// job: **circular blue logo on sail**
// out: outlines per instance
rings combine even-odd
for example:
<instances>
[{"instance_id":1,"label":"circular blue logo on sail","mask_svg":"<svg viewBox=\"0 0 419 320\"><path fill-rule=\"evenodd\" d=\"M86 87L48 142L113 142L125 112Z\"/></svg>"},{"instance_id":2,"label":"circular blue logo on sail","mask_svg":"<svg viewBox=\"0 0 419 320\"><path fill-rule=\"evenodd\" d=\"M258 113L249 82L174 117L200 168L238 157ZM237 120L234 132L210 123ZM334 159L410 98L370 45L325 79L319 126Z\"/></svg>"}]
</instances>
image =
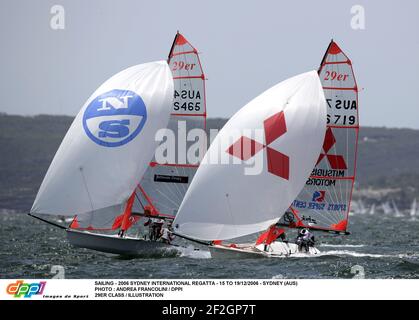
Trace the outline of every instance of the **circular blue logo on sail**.
<instances>
[{"instance_id":1,"label":"circular blue logo on sail","mask_svg":"<svg viewBox=\"0 0 419 320\"><path fill-rule=\"evenodd\" d=\"M96 143L102 146L109 147L117 147L126 144L135 138L142 131L147 119L147 112L146 107L141 97L134 92L127 90L120 90L116 89L100 95L90 102L84 113L83 120L83 126L86 133L89 138Z\"/></svg>"}]
</instances>

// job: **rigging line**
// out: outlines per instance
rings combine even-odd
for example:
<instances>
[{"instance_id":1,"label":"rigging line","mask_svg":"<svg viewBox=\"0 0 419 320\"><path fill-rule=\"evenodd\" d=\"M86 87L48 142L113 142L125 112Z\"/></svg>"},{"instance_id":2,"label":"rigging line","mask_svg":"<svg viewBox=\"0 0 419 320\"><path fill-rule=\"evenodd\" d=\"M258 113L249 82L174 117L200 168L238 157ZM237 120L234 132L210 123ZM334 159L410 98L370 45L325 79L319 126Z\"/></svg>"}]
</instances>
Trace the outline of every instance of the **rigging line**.
<instances>
[{"instance_id":1,"label":"rigging line","mask_svg":"<svg viewBox=\"0 0 419 320\"><path fill-rule=\"evenodd\" d=\"M136 191L135 192L135 196L138 201L140 204L143 210L145 210L145 208L141 200Z\"/></svg>"},{"instance_id":2,"label":"rigging line","mask_svg":"<svg viewBox=\"0 0 419 320\"><path fill-rule=\"evenodd\" d=\"M34 215L30 213L28 213L28 215L43 222L59 228L65 230L67 230L67 227L65 227L56 223L49 221L40 217Z\"/></svg>"},{"instance_id":3,"label":"rigging line","mask_svg":"<svg viewBox=\"0 0 419 320\"><path fill-rule=\"evenodd\" d=\"M323 213L317 210L314 211L321 217L319 218L325 218L323 219L330 222L333 224L334 224L340 221L338 221L332 218L334 216L325 212ZM334 187L329 187L331 192L329 192L330 196L332 201L334 201L338 202L338 196ZM328 161L327 156L325 156L326 159L322 161L326 161L326 167L328 170L331 169L330 165ZM306 187L304 189L303 187L303 192L305 192L310 198L311 194L311 190L309 191ZM313 190L318 190L321 189L317 187ZM335 197L336 199L333 198Z\"/></svg>"},{"instance_id":4,"label":"rigging line","mask_svg":"<svg viewBox=\"0 0 419 320\"><path fill-rule=\"evenodd\" d=\"M341 200L343 200L342 184L340 182L339 185L339 189L341 197ZM341 65L335 65L337 70L337 74L339 74L341 73L340 66ZM336 80L336 81L338 84L339 85L335 87L345 87L342 85L342 81L340 81ZM348 167L348 152L346 155L346 164ZM337 144L335 146L335 150L337 156L338 147L337 149ZM346 150L348 147L348 141L346 141ZM341 130L345 130L347 134L348 133L347 129L343 129ZM341 138L340 135L339 133L339 138ZM345 197L347 196L345 192ZM335 84L332 85L335 86ZM344 202L347 203L347 201ZM333 71L333 66L332 69Z\"/></svg>"},{"instance_id":5,"label":"rigging line","mask_svg":"<svg viewBox=\"0 0 419 320\"><path fill-rule=\"evenodd\" d=\"M90 225L93 219L94 209L94 208L90 193L88 189L86 179L83 171L83 167L81 165L79 168L80 173L81 173L84 185L85 186L88 197L91 207L90 221L89 220Z\"/></svg>"},{"instance_id":6,"label":"rigging line","mask_svg":"<svg viewBox=\"0 0 419 320\"><path fill-rule=\"evenodd\" d=\"M187 54L182 55L184 56L184 61L187 65L188 64L187 55ZM190 85L192 88L192 80L194 80L190 78L188 79L190 83ZM189 78L190 76L191 76L191 72L188 70L186 70L188 75ZM196 55L198 54L194 53L192 54ZM194 60L192 57L192 61ZM202 71L201 69L201 73L202 75Z\"/></svg>"},{"instance_id":7,"label":"rigging line","mask_svg":"<svg viewBox=\"0 0 419 320\"><path fill-rule=\"evenodd\" d=\"M175 206L179 206L179 204L174 201L170 198L164 193L157 189L156 190L157 192L164 197L170 202L172 202ZM160 203L161 205L161 202Z\"/></svg>"},{"instance_id":8,"label":"rigging line","mask_svg":"<svg viewBox=\"0 0 419 320\"><path fill-rule=\"evenodd\" d=\"M335 224L337 221L334 220L330 217L331 215L327 213L329 211L323 212L316 210L314 210L314 212L318 214L322 220L321 222L324 222L326 224L325 220L326 221L330 222L331 224ZM303 188L303 192L305 192L309 197L311 196L311 192L310 192L305 188Z\"/></svg>"},{"instance_id":9,"label":"rigging line","mask_svg":"<svg viewBox=\"0 0 419 320\"><path fill-rule=\"evenodd\" d=\"M179 172L179 176L187 176L188 178L188 184L187 184L188 186L190 182L189 180L189 176L186 172L186 169L182 167L179 167L178 172ZM187 189L185 185L186 184L180 184L178 185L182 196L180 200L182 200L182 199L186 193Z\"/></svg>"},{"instance_id":10,"label":"rigging line","mask_svg":"<svg viewBox=\"0 0 419 320\"><path fill-rule=\"evenodd\" d=\"M230 202L229 199L229 195L228 193L224 196L226 196L227 205L228 207L228 211L230 215L232 221L232 225L233 225L237 236L238 234L238 232L234 218L231 208Z\"/></svg>"},{"instance_id":11,"label":"rigging line","mask_svg":"<svg viewBox=\"0 0 419 320\"><path fill-rule=\"evenodd\" d=\"M346 220L347 218L346 216L349 211L350 203L350 191L351 191L353 187L353 183L351 183L350 188L346 188L346 195L345 193L347 207L344 214L345 218ZM346 155L348 163L349 163L349 137L350 129L345 129L347 130L346 141ZM353 171L352 174L355 178L355 170L353 167ZM350 159L351 163L354 159ZM358 141L355 141L355 145L357 142ZM355 156L355 151L354 154Z\"/></svg>"},{"instance_id":12,"label":"rigging line","mask_svg":"<svg viewBox=\"0 0 419 320\"><path fill-rule=\"evenodd\" d=\"M171 233L178 237L183 238L183 239L198 243L199 244L200 244L204 245L209 246L211 245L211 241L203 241L191 238L175 232L173 232Z\"/></svg>"},{"instance_id":13,"label":"rigging line","mask_svg":"<svg viewBox=\"0 0 419 320\"><path fill-rule=\"evenodd\" d=\"M332 202L338 202L338 196L334 187L330 186L329 189L325 189L328 190L329 190L330 198ZM325 158L327 164L326 165L327 170L331 169L327 159L327 156L325 156L326 160ZM334 220L328 214L329 218L325 220L328 220L332 222L334 223L338 222ZM303 190L305 191L310 195L309 191L305 188ZM320 188L321 187L317 187L313 190L319 190ZM318 212L321 217L323 215L318 211L316 212ZM325 215L324 217L326 217Z\"/></svg>"},{"instance_id":14,"label":"rigging line","mask_svg":"<svg viewBox=\"0 0 419 320\"><path fill-rule=\"evenodd\" d=\"M330 189L332 192L330 193L331 197L331 200L335 202L335 203L339 203L339 201L340 197L339 197L337 189L333 185L333 188L331 185ZM335 170L331 168L331 165L328 160L327 155L325 155L324 160L321 161L326 161L326 166L327 170ZM336 143L335 146L333 146L334 151L330 150L327 152L335 152L335 155L337 155L336 152ZM334 221L335 223L339 221ZM337 181L336 178L335 181ZM334 196L335 198L332 197ZM326 152L324 153L326 154Z\"/></svg>"},{"instance_id":15,"label":"rigging line","mask_svg":"<svg viewBox=\"0 0 419 320\"><path fill-rule=\"evenodd\" d=\"M182 189L182 185L183 184L173 183L173 188L170 189L173 189L177 202L181 202L182 199L184 195L184 193ZM175 167L172 167L173 173L174 174L177 176L184 176L183 172L178 171L180 170L177 166L173 166ZM169 184L168 187L170 188Z\"/></svg>"},{"instance_id":16,"label":"rigging line","mask_svg":"<svg viewBox=\"0 0 419 320\"><path fill-rule=\"evenodd\" d=\"M159 189L160 193L164 194L167 198L172 200L173 202L178 204L180 200L182 197L177 194L175 189L176 185L175 183L165 183L164 184L166 192L162 192L164 191ZM173 184L173 186L171 185Z\"/></svg>"},{"instance_id":17,"label":"rigging line","mask_svg":"<svg viewBox=\"0 0 419 320\"><path fill-rule=\"evenodd\" d=\"M168 206L170 205L165 204L162 202L158 202L158 207L160 208L158 208L160 213L161 209L164 209L164 212L171 212L169 211L173 210L173 206ZM172 214L174 213L169 213Z\"/></svg>"},{"instance_id":18,"label":"rigging line","mask_svg":"<svg viewBox=\"0 0 419 320\"><path fill-rule=\"evenodd\" d=\"M330 217L331 215L326 212L321 212L318 210L314 210L314 212L318 214L321 217L319 218L324 218L324 220L328 221L334 224L339 221L337 221L335 220ZM312 192L312 190L308 190L307 186L302 189L302 192L309 196L307 197L310 198L311 198ZM335 190L333 189L335 188L330 187L330 190L333 190L333 191L328 193L330 194L330 196L332 201L334 201L333 196L336 196L336 201L337 201L337 195ZM315 187L314 190L318 190L320 189L319 187ZM328 162L327 163L327 168L330 169ZM333 192L334 190L334 193L336 194L334 195L333 195Z\"/></svg>"},{"instance_id":19,"label":"rigging line","mask_svg":"<svg viewBox=\"0 0 419 320\"><path fill-rule=\"evenodd\" d=\"M176 184L175 182L176 191L178 192L179 198L177 198L181 201L182 197L183 198L186 191L184 192L183 192L181 184ZM177 176L184 176L183 172L180 172L178 168L179 167L174 167ZM184 169L182 168L181 168L182 170ZM189 181L189 176L188 179Z\"/></svg>"},{"instance_id":20,"label":"rigging line","mask_svg":"<svg viewBox=\"0 0 419 320\"><path fill-rule=\"evenodd\" d=\"M176 203L177 206L180 198L181 200L182 196L181 193L179 198L179 196L171 185L172 184L174 184L174 187L176 187L176 183L172 183L162 182L162 186L164 186L167 191L165 192L162 191L164 190L158 190L161 188L156 188L157 192L158 191L168 199L171 201L171 198L173 201L171 202ZM170 167L169 172L171 174L175 173L172 171L176 168L174 167Z\"/></svg>"}]
</instances>

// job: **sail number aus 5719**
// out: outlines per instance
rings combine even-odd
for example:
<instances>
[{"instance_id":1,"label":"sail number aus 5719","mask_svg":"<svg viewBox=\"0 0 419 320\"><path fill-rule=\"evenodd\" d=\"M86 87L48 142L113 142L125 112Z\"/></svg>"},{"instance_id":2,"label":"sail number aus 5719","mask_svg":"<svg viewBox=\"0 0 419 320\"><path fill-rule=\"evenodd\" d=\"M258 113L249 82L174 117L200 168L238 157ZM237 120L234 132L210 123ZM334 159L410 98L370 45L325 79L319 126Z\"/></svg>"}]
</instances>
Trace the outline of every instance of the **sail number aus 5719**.
<instances>
[{"instance_id":1,"label":"sail number aus 5719","mask_svg":"<svg viewBox=\"0 0 419 320\"><path fill-rule=\"evenodd\" d=\"M326 100L329 108L334 108L340 110L342 109L347 110L355 110L357 109L357 105L355 100L343 100L339 99L334 102L334 106L333 103L333 99L328 98Z\"/></svg>"},{"instance_id":2,"label":"sail number aus 5719","mask_svg":"<svg viewBox=\"0 0 419 320\"><path fill-rule=\"evenodd\" d=\"M334 114L334 115L327 114L327 124L331 124L348 125L354 125L356 121L356 117L352 115L351 116Z\"/></svg>"}]
</instances>

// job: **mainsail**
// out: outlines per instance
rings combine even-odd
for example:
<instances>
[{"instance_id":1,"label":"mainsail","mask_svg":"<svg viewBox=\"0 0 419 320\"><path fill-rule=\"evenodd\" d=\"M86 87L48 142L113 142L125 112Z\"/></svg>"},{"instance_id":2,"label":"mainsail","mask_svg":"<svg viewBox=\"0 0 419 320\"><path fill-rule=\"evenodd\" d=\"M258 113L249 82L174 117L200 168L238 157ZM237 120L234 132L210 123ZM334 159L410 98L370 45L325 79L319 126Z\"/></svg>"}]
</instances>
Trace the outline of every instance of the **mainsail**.
<instances>
[{"instance_id":1,"label":"mainsail","mask_svg":"<svg viewBox=\"0 0 419 320\"><path fill-rule=\"evenodd\" d=\"M43 181L33 205L31 213L71 216L77 215L88 216L92 219L101 217L101 220L114 218L116 213L122 213L138 182L144 173L157 145L154 138L157 131L167 126L173 95L173 79L168 65L165 60L133 66L113 76L99 87L86 102L76 117L61 144L53 160Z\"/></svg>"},{"instance_id":2,"label":"mainsail","mask_svg":"<svg viewBox=\"0 0 419 320\"><path fill-rule=\"evenodd\" d=\"M206 121L205 78L197 50L178 32L175 37L168 57L168 61L174 80L174 98L168 128L168 136L173 135L173 139L164 140L157 150L156 155L163 153L165 147L176 147L172 157L162 162L154 158L151 162L136 192L137 200L134 206L134 211L142 211L143 207L147 205L152 207L154 215L174 218L203 156L206 149L206 137L205 133ZM193 154L188 156L187 150Z\"/></svg>"},{"instance_id":3,"label":"mainsail","mask_svg":"<svg viewBox=\"0 0 419 320\"><path fill-rule=\"evenodd\" d=\"M327 129L321 152L316 165L300 194L294 200L290 209L281 220L281 224L292 227L306 227L314 229L327 231L346 232L356 171L356 159L358 140L359 121L358 112L358 89L353 70L351 61L332 39L323 58L318 72L323 88L327 103Z\"/></svg>"},{"instance_id":4,"label":"mainsail","mask_svg":"<svg viewBox=\"0 0 419 320\"><path fill-rule=\"evenodd\" d=\"M324 138L326 123L326 103L317 72L313 71L292 78L282 82L268 90L250 102L235 114L226 124L213 141L200 166L185 196L174 222L176 233L192 238L204 240L219 240L230 239L261 231L278 220L302 189L318 157ZM219 160L226 157L228 162L224 163Z\"/></svg>"}]
</instances>

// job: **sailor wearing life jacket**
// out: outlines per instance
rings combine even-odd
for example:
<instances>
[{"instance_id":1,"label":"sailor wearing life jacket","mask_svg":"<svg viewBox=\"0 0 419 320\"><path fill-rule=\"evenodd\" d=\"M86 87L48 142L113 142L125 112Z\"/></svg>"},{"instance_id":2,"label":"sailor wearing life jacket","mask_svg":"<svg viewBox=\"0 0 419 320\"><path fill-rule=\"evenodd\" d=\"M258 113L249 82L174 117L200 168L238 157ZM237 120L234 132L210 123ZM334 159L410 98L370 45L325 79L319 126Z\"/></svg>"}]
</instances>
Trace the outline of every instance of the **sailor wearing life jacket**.
<instances>
[{"instance_id":1,"label":"sailor wearing life jacket","mask_svg":"<svg viewBox=\"0 0 419 320\"><path fill-rule=\"evenodd\" d=\"M313 234L307 229L303 229L299 231L296 241L296 243L298 246L300 252L304 248L306 252L309 252L309 248L314 246L315 242L315 239Z\"/></svg>"},{"instance_id":2,"label":"sailor wearing life jacket","mask_svg":"<svg viewBox=\"0 0 419 320\"><path fill-rule=\"evenodd\" d=\"M174 239L175 238L171 230L172 229L171 224L171 222L169 222L167 226L163 227L160 232L160 237L163 243L170 244Z\"/></svg>"}]
</instances>

